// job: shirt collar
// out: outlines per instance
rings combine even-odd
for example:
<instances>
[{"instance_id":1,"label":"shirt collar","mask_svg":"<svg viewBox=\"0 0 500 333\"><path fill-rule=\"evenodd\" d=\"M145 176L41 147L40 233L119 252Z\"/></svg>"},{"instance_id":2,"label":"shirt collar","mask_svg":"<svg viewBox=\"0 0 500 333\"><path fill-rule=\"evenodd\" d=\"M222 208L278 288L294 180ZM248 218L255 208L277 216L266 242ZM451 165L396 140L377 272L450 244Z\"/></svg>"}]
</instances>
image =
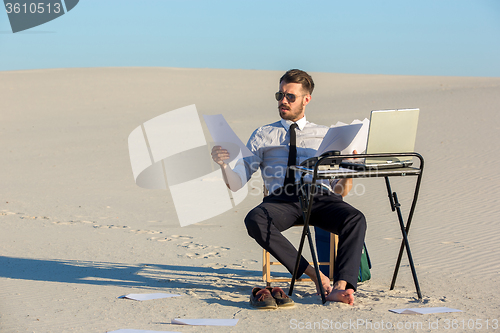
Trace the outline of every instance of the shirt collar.
<instances>
[{"instance_id":1,"label":"shirt collar","mask_svg":"<svg viewBox=\"0 0 500 333\"><path fill-rule=\"evenodd\" d=\"M304 114L304 117L295 122L300 130L303 130L307 122L306 120L306 116ZM281 119L281 123L284 128L288 131L290 127L294 122L287 120Z\"/></svg>"}]
</instances>

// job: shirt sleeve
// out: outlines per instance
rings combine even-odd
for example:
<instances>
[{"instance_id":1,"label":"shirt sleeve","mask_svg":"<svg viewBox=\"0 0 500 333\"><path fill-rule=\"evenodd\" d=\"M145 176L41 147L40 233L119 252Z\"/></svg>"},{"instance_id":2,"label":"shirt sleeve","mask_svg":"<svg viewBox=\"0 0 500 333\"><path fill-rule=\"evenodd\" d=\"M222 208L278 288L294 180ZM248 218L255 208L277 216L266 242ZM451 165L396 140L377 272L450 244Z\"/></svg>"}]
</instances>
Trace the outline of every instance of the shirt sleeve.
<instances>
[{"instance_id":1,"label":"shirt sleeve","mask_svg":"<svg viewBox=\"0 0 500 333\"><path fill-rule=\"evenodd\" d=\"M233 171L237 173L242 181L242 185L245 185L249 181L252 176L259 168L263 159L259 156L259 152L258 145L259 140L257 136L258 130L256 130L250 137L246 146L254 154L251 156L239 159L236 163Z\"/></svg>"},{"instance_id":2,"label":"shirt sleeve","mask_svg":"<svg viewBox=\"0 0 500 333\"><path fill-rule=\"evenodd\" d=\"M333 192L333 190L334 186L338 183L339 179L331 179L329 180L330 186Z\"/></svg>"}]
</instances>

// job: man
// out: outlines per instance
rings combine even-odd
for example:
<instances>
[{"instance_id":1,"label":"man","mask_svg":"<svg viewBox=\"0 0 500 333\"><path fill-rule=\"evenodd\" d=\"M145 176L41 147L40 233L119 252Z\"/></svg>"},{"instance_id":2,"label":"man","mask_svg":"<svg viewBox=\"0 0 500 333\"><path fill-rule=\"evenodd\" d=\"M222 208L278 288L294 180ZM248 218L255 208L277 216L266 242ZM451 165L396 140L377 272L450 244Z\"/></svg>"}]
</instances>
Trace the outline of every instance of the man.
<instances>
[{"instance_id":1,"label":"man","mask_svg":"<svg viewBox=\"0 0 500 333\"><path fill-rule=\"evenodd\" d=\"M286 166L299 164L306 159L313 157L329 127L307 122L304 109L311 100L311 94L314 88L312 77L304 71L293 69L285 73L280 79L279 90L276 94L278 109L281 120L261 127L254 131L246 145L254 155L239 161L233 171L225 162L229 157L227 150L219 146L213 147L212 158L220 166L228 187L233 191L240 189L250 178L255 171L260 167L265 185L271 195L264 198L263 202L248 213L245 219L248 234L267 250L292 273L294 268L298 250L280 233L296 224L303 222L298 195L297 176ZM357 286L357 280L366 227L366 222L362 213L343 201L342 197L346 195L352 187L352 179L343 179L339 181L324 181L315 197L312 209L311 224L339 235L339 240L333 288L328 277L322 274L317 278L314 268L302 257L298 273L299 278L304 272L314 281L318 290L320 282L327 294L327 300L343 302L352 305L354 301L353 294ZM295 141L295 145L290 145L290 141Z\"/></svg>"}]
</instances>

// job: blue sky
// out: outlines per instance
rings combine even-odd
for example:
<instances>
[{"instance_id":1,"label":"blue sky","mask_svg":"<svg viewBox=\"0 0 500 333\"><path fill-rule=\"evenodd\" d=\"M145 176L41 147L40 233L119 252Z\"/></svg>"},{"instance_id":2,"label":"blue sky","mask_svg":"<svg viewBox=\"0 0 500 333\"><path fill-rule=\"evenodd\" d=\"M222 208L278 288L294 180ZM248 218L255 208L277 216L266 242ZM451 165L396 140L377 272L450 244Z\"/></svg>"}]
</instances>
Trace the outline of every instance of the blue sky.
<instances>
[{"instance_id":1,"label":"blue sky","mask_svg":"<svg viewBox=\"0 0 500 333\"><path fill-rule=\"evenodd\" d=\"M116 67L159 66L163 67L283 70L295 68L319 72L412 75L475 76L500 77L500 0L466 0L309 1L247 1L135 0L81 0L75 8L59 18L23 32L12 33L6 11L0 12L0 70L82 67Z\"/></svg>"}]
</instances>

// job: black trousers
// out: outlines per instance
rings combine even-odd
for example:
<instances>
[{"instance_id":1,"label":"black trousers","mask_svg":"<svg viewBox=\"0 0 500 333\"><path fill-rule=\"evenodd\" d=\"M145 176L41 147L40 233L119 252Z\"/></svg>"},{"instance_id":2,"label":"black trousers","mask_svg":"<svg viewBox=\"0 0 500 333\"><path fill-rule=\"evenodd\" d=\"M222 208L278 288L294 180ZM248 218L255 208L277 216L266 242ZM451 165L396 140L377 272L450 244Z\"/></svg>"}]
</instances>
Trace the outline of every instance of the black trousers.
<instances>
[{"instance_id":1,"label":"black trousers","mask_svg":"<svg viewBox=\"0 0 500 333\"><path fill-rule=\"evenodd\" d=\"M343 280L348 283L348 288L356 289L362 250L366 229L366 220L362 213L344 201L341 196L326 190L321 190L314 195L310 224L339 235L339 241L334 271L334 281ZM249 235L256 240L258 244L269 252L293 274L295 264L298 252L294 246L281 233L294 225L304 223L298 195L294 194L286 194L283 190L277 194L272 194L264 198L263 202L248 213L245 219L245 224ZM302 256L298 272L298 278L302 275L309 264L306 259Z\"/></svg>"}]
</instances>

